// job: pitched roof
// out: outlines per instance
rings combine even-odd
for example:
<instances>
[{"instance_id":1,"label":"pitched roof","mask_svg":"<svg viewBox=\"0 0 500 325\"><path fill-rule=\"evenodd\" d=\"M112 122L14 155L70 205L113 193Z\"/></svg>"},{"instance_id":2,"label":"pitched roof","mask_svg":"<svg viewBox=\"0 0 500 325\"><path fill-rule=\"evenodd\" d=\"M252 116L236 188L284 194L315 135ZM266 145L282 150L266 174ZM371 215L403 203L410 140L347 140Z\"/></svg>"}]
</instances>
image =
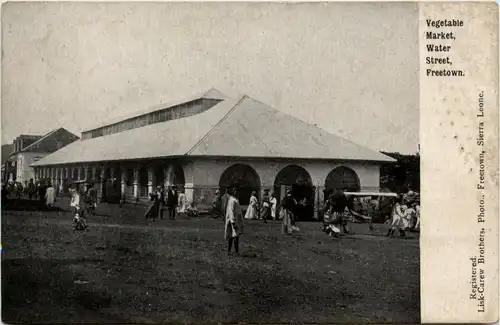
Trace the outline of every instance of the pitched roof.
<instances>
[{"instance_id":1,"label":"pitched roof","mask_svg":"<svg viewBox=\"0 0 500 325\"><path fill-rule=\"evenodd\" d=\"M49 132L44 135L39 139L31 144L22 149L20 152L43 152L50 153L54 152L70 143L71 143L79 139L78 137L64 128L60 127Z\"/></svg>"},{"instance_id":2,"label":"pitched roof","mask_svg":"<svg viewBox=\"0 0 500 325\"><path fill-rule=\"evenodd\" d=\"M275 109L254 99L245 96L228 116L187 154L194 156L237 156L293 158L314 159L349 160L394 161L392 158L354 143Z\"/></svg>"},{"instance_id":3,"label":"pitched roof","mask_svg":"<svg viewBox=\"0 0 500 325\"><path fill-rule=\"evenodd\" d=\"M39 138L39 139L22 149L21 152L29 151L31 149L41 142L45 140L51 135L55 133L55 132L59 130L60 129L55 129L51 131L50 131L44 135Z\"/></svg>"},{"instance_id":4,"label":"pitched roof","mask_svg":"<svg viewBox=\"0 0 500 325\"><path fill-rule=\"evenodd\" d=\"M82 163L87 162L132 159L148 158L184 155L220 121L235 105L236 101L228 99L201 113L191 116L153 124L117 133L85 140L76 141L36 162L31 166L71 163Z\"/></svg>"},{"instance_id":5,"label":"pitched roof","mask_svg":"<svg viewBox=\"0 0 500 325\"><path fill-rule=\"evenodd\" d=\"M244 95L238 100L226 99L209 109L199 114L133 129L105 136L76 141L36 162L32 166L105 161L182 156L215 156L318 159L339 160L354 160L390 162L395 160L385 155L359 145L281 112Z\"/></svg>"}]
</instances>

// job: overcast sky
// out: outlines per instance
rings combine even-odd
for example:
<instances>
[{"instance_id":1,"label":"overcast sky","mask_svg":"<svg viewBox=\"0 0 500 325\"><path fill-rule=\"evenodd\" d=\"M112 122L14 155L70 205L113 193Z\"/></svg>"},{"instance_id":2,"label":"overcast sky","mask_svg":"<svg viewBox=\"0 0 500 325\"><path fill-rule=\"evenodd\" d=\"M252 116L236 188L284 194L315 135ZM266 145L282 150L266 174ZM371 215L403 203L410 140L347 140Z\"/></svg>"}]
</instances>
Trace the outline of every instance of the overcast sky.
<instances>
[{"instance_id":1,"label":"overcast sky","mask_svg":"<svg viewBox=\"0 0 500 325\"><path fill-rule=\"evenodd\" d=\"M85 3L11 3L2 6L2 144L9 143L19 134L43 134L55 128L64 127L80 136L81 131L104 120L184 97L214 87L233 94L246 94L298 118L373 149L409 153L417 152L419 119L418 48L418 11L416 3L343 3L317 4L211 3L199 4L171 3Z\"/></svg>"}]
</instances>

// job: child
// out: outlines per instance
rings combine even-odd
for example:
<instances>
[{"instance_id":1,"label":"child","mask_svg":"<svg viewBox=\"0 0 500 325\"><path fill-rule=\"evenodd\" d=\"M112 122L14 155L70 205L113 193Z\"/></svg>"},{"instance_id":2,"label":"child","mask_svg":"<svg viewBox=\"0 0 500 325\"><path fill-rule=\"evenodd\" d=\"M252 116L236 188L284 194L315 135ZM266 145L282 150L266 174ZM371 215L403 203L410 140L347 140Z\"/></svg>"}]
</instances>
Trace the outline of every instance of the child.
<instances>
[{"instance_id":1,"label":"child","mask_svg":"<svg viewBox=\"0 0 500 325\"><path fill-rule=\"evenodd\" d=\"M199 214L194 202L191 202L189 206L186 210L186 213L188 217L199 217Z\"/></svg>"}]
</instances>

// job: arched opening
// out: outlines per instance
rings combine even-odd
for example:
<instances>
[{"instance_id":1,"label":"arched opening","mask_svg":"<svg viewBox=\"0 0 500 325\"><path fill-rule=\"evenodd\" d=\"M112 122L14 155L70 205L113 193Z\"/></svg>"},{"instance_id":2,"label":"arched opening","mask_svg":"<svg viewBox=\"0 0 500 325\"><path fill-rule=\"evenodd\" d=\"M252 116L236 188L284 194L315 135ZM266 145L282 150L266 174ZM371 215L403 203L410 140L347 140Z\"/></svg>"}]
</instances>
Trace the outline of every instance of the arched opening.
<instances>
[{"instance_id":1,"label":"arched opening","mask_svg":"<svg viewBox=\"0 0 500 325\"><path fill-rule=\"evenodd\" d=\"M91 181L93 180L92 173L92 169L90 168L86 168L85 170L85 174L84 179L90 182Z\"/></svg>"},{"instance_id":2,"label":"arched opening","mask_svg":"<svg viewBox=\"0 0 500 325\"><path fill-rule=\"evenodd\" d=\"M167 168L167 175L162 176L164 181L166 179L169 186L175 187L178 193L182 193L184 192L185 182L185 177L183 169L180 165L175 164L171 165Z\"/></svg>"},{"instance_id":3,"label":"arched opening","mask_svg":"<svg viewBox=\"0 0 500 325\"><path fill-rule=\"evenodd\" d=\"M154 174L155 186L164 186L165 178L164 166L158 165L154 167Z\"/></svg>"},{"instance_id":4,"label":"arched opening","mask_svg":"<svg viewBox=\"0 0 500 325\"><path fill-rule=\"evenodd\" d=\"M147 197L148 195L148 172L147 168L143 166L139 168L138 182L139 188L138 187L139 193L139 197Z\"/></svg>"},{"instance_id":5,"label":"arched opening","mask_svg":"<svg viewBox=\"0 0 500 325\"><path fill-rule=\"evenodd\" d=\"M132 168L127 168L126 171L126 186L128 187L132 187L134 182L134 169Z\"/></svg>"},{"instance_id":6,"label":"arched opening","mask_svg":"<svg viewBox=\"0 0 500 325\"><path fill-rule=\"evenodd\" d=\"M184 192L185 181L185 177L184 172L182 167L178 165L175 165L173 170L173 174L172 185L175 186L178 192Z\"/></svg>"},{"instance_id":7,"label":"arched opening","mask_svg":"<svg viewBox=\"0 0 500 325\"><path fill-rule=\"evenodd\" d=\"M344 166L340 166L332 170L328 175L325 182L325 194L328 195L335 191L340 190L351 192L360 192L360 182L358 177L354 170Z\"/></svg>"},{"instance_id":8,"label":"arched opening","mask_svg":"<svg viewBox=\"0 0 500 325\"><path fill-rule=\"evenodd\" d=\"M221 176L219 183L219 187L223 190L229 188L235 187L239 190L237 195L241 205L248 205L252 191L259 193L260 188L261 184L260 182L260 178L255 170L251 167L247 165L241 164L237 164L231 166L224 171Z\"/></svg>"},{"instance_id":9,"label":"arched opening","mask_svg":"<svg viewBox=\"0 0 500 325\"><path fill-rule=\"evenodd\" d=\"M314 189L311 177L305 169L296 165L289 165L282 169L277 175L274 182L274 193L279 203L284 196L289 188L292 192L292 195L299 204L297 208L296 216L300 220L311 220L314 214Z\"/></svg>"},{"instance_id":10,"label":"arched opening","mask_svg":"<svg viewBox=\"0 0 500 325\"><path fill-rule=\"evenodd\" d=\"M104 189L105 189L105 196L106 202L111 203L119 203L121 198L121 174L119 165L115 165L112 167L107 167L105 173L105 179L106 181Z\"/></svg>"}]
</instances>

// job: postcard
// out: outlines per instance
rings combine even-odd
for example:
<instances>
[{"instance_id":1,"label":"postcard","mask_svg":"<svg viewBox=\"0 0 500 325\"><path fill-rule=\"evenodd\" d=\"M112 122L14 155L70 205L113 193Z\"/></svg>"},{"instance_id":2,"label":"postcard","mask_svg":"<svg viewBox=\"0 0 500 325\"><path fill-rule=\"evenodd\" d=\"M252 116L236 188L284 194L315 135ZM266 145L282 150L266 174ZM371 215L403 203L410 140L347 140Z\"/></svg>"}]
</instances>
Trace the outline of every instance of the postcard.
<instances>
[{"instance_id":1,"label":"postcard","mask_svg":"<svg viewBox=\"0 0 500 325\"><path fill-rule=\"evenodd\" d=\"M498 321L498 263L499 41L498 4L487 2L94 2L7 2L2 5L1 99L2 179L1 223L2 231L2 321L6 323L324 323L329 324L400 323L488 323Z\"/></svg>"}]
</instances>

